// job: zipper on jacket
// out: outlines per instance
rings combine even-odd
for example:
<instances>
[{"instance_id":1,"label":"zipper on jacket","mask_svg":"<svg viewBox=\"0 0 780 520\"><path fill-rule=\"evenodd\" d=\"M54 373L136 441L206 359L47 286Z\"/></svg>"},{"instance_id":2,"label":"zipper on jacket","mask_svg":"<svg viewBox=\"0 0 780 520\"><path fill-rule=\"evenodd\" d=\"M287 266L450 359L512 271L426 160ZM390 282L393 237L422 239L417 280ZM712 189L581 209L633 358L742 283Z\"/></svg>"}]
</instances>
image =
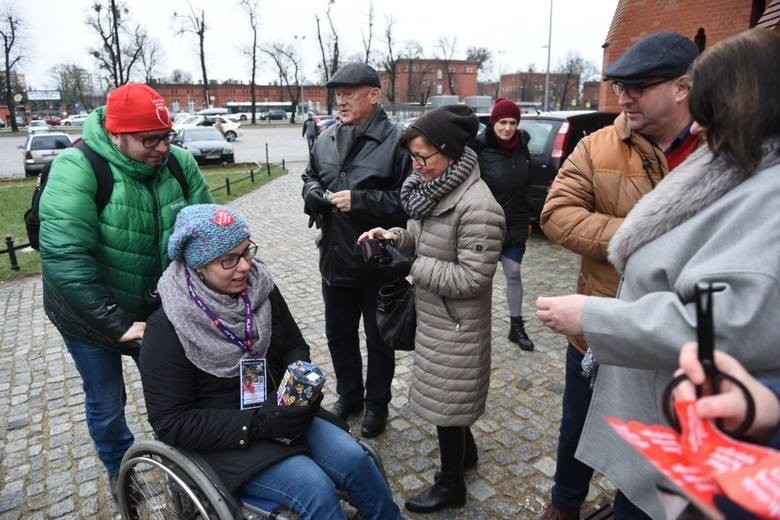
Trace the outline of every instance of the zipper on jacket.
<instances>
[{"instance_id":1,"label":"zipper on jacket","mask_svg":"<svg viewBox=\"0 0 780 520\"><path fill-rule=\"evenodd\" d=\"M154 228L154 243L156 247L156 270L158 279L162 274L162 259L160 251L160 205L154 188L154 184L158 184L158 176L154 176L149 179L151 182L146 182L144 183L150 195L152 203L152 208Z\"/></svg>"},{"instance_id":2,"label":"zipper on jacket","mask_svg":"<svg viewBox=\"0 0 780 520\"><path fill-rule=\"evenodd\" d=\"M447 313L451 320L456 324L455 328L455 332L460 332L461 323L460 322L451 310L449 306L445 297L441 295L442 302Z\"/></svg>"}]
</instances>

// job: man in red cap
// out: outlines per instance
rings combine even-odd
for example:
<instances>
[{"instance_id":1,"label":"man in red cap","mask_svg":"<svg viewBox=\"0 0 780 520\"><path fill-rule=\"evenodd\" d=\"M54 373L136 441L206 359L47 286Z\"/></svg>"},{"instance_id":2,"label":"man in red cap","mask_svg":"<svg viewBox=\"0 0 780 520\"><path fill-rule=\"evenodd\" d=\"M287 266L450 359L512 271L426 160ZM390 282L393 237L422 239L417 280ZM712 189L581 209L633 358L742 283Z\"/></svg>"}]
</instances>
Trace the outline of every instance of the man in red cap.
<instances>
[{"instance_id":1,"label":"man in red cap","mask_svg":"<svg viewBox=\"0 0 780 520\"><path fill-rule=\"evenodd\" d=\"M157 280L169 262L167 245L178 211L189 204L213 202L208 187L192 155L184 150L170 147L172 123L165 101L156 91L144 84L126 84L110 92L106 106L92 111L84 126L83 142L94 154L107 163L112 182L108 201L101 209L96 202L98 187L91 162L81 149L69 148L59 155L52 165L40 203L40 250L42 263L45 312L61 334L83 381L87 424L98 455L108 473L112 495L116 498L116 479L122 457L135 440L126 423L124 409L126 398L122 369L122 353L136 359L145 328L145 320L158 304L156 293ZM176 179L170 166L173 155L183 178Z\"/></svg>"}]
</instances>

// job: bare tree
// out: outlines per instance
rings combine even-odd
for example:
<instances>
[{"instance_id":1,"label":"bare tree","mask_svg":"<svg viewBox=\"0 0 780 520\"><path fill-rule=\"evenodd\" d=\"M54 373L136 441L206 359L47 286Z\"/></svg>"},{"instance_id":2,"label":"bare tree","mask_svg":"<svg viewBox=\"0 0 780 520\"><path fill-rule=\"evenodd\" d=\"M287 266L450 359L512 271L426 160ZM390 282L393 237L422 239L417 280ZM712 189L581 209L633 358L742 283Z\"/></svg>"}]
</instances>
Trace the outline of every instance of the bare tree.
<instances>
[{"instance_id":1,"label":"bare tree","mask_svg":"<svg viewBox=\"0 0 780 520\"><path fill-rule=\"evenodd\" d=\"M92 95L92 91L89 73L87 70L75 64L59 64L49 70L49 74L55 82L60 93L61 101L70 109L80 105L86 110L93 108L91 103Z\"/></svg>"},{"instance_id":2,"label":"bare tree","mask_svg":"<svg viewBox=\"0 0 780 520\"><path fill-rule=\"evenodd\" d=\"M319 16L315 15L317 30L317 37L320 48L322 61L320 66L322 70L324 83L328 82L331 76L335 73L339 66L340 55L338 34L335 29L331 14L331 6L335 0L330 0L326 12L326 16L331 32L328 43L326 43L322 34L320 20ZM334 102L334 94L332 89L328 89L327 94L327 113L331 115Z\"/></svg>"},{"instance_id":3,"label":"bare tree","mask_svg":"<svg viewBox=\"0 0 780 520\"><path fill-rule=\"evenodd\" d=\"M87 17L87 25L96 31L100 40L100 46L89 50L90 55L96 59L100 68L108 73L110 82L114 86L120 86L130 81L131 74L134 66L140 58L147 39L146 31L137 24L131 32L127 28L129 10L125 3L114 0L107 0L105 5L100 1L96 1L91 5L92 14ZM123 39L127 40L124 44Z\"/></svg>"},{"instance_id":4,"label":"bare tree","mask_svg":"<svg viewBox=\"0 0 780 520\"><path fill-rule=\"evenodd\" d=\"M457 38L440 37L438 41L438 48L441 53L437 58L442 65L446 76L449 92L452 95L457 95L457 91L453 74L450 69L450 65L453 59L457 42Z\"/></svg>"},{"instance_id":5,"label":"bare tree","mask_svg":"<svg viewBox=\"0 0 780 520\"><path fill-rule=\"evenodd\" d=\"M178 68L171 71L170 81L171 83L192 84L193 81L191 73Z\"/></svg>"},{"instance_id":6,"label":"bare tree","mask_svg":"<svg viewBox=\"0 0 780 520\"><path fill-rule=\"evenodd\" d=\"M14 68L22 58L21 47L21 36L23 24L22 20L13 12L12 8L8 7L3 15L2 21L0 21L0 36L3 46L3 85L4 95L2 96L9 110L10 124L13 132L18 132L18 126L16 120L16 102L14 98L16 93L15 84L15 75Z\"/></svg>"},{"instance_id":7,"label":"bare tree","mask_svg":"<svg viewBox=\"0 0 780 520\"><path fill-rule=\"evenodd\" d=\"M466 52L466 60L471 61L478 61L478 72L485 72L492 59L492 53L487 47L469 47ZM500 74L499 76L499 84L500 82Z\"/></svg>"},{"instance_id":8,"label":"bare tree","mask_svg":"<svg viewBox=\"0 0 780 520\"><path fill-rule=\"evenodd\" d=\"M270 57L276 67L279 78L280 89L287 94L292 103L292 116L290 120L291 124L295 124L295 116L299 102L300 88L302 77L302 72L299 61L292 46L276 42L268 46L264 46L261 51ZM283 93L281 97L285 97Z\"/></svg>"},{"instance_id":9,"label":"bare tree","mask_svg":"<svg viewBox=\"0 0 780 520\"><path fill-rule=\"evenodd\" d=\"M386 18L385 40L387 47L387 54L385 55L382 63L388 76L389 82L387 93L388 100L392 108L392 114L396 113L395 107L396 99L396 84L398 76L397 66L399 61L394 54L394 35L393 31L395 20L392 16Z\"/></svg>"},{"instance_id":10,"label":"bare tree","mask_svg":"<svg viewBox=\"0 0 780 520\"><path fill-rule=\"evenodd\" d=\"M163 55L162 49L158 40L152 38L148 38L146 44L143 48L140 59L144 72L145 83L150 84L155 82L155 71L159 64Z\"/></svg>"},{"instance_id":11,"label":"bare tree","mask_svg":"<svg viewBox=\"0 0 780 520\"><path fill-rule=\"evenodd\" d=\"M557 104L558 110L564 110L572 100L578 102L580 86L580 82L597 75L597 68L593 63L586 60L576 53L569 51L565 60L558 68L557 73L560 79L556 81L554 93Z\"/></svg>"},{"instance_id":12,"label":"bare tree","mask_svg":"<svg viewBox=\"0 0 780 520\"><path fill-rule=\"evenodd\" d=\"M362 42L365 52L365 56L364 63L369 64L370 62L372 41L373 37L374 13L374 4L373 0L369 1L368 24L368 35L363 34Z\"/></svg>"},{"instance_id":13,"label":"bare tree","mask_svg":"<svg viewBox=\"0 0 780 520\"><path fill-rule=\"evenodd\" d=\"M399 61L403 63L405 60L407 71L407 91L406 98L410 101L416 102L423 107L427 104L429 98L433 92L433 67L429 62L424 65L415 62L421 58L423 53L423 48L417 41L407 41L401 54Z\"/></svg>"},{"instance_id":14,"label":"bare tree","mask_svg":"<svg viewBox=\"0 0 780 520\"><path fill-rule=\"evenodd\" d=\"M202 8L198 14L190 2L187 3L190 9L190 14L182 14L175 12L173 14L174 20L179 20L179 27L175 34L182 35L189 32L198 38L199 48L199 55L202 75L204 103L204 107L210 107L209 84L207 74L205 59L205 48L204 43L207 27L205 21L205 12Z\"/></svg>"},{"instance_id":15,"label":"bare tree","mask_svg":"<svg viewBox=\"0 0 780 520\"><path fill-rule=\"evenodd\" d=\"M258 0L240 0L239 5L244 8L248 16L250 25L252 32L252 44L243 49L244 54L250 58L251 64L251 77L250 81L251 103L251 123L256 124L256 80L258 39Z\"/></svg>"}]
</instances>

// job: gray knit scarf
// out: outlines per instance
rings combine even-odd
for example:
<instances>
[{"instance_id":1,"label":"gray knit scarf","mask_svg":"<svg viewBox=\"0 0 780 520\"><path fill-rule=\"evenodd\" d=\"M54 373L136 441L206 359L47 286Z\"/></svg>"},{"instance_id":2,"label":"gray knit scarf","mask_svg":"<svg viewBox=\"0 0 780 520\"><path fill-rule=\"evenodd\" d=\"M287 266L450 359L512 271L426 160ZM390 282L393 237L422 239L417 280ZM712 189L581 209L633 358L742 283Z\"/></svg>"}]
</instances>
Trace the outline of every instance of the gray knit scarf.
<instances>
[{"instance_id":1,"label":"gray knit scarf","mask_svg":"<svg viewBox=\"0 0 780 520\"><path fill-rule=\"evenodd\" d=\"M441 176L430 182L424 183L418 172L412 172L403 183L400 191L400 195L403 207L411 219L418 220L428 215L438 204L442 199L465 181L477 163L478 159L477 154L471 149L466 147L461 157L450 165Z\"/></svg>"},{"instance_id":2,"label":"gray knit scarf","mask_svg":"<svg viewBox=\"0 0 780 520\"><path fill-rule=\"evenodd\" d=\"M266 263L254 259L247 286L254 319L253 346L254 355L245 352L226 338L203 311L193 302L187 287L186 273L188 269L193 287L198 295L230 331L240 338L244 338L246 314L244 301L239 297L214 291L203 282L195 271L187 267L184 262L173 262L164 272L158 284L163 309L174 328L183 347L186 357L201 370L218 377L238 377L241 358L260 358L266 355L271 339L271 305L268 297L275 286Z\"/></svg>"}]
</instances>

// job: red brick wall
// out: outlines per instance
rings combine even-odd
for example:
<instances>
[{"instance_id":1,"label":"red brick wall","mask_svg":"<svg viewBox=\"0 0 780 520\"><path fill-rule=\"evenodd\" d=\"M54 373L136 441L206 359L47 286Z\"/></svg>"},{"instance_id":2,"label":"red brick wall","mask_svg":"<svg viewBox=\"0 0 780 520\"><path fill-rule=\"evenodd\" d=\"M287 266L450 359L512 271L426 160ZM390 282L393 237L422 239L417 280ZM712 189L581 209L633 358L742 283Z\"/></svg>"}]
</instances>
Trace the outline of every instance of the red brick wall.
<instances>
[{"instance_id":1,"label":"red brick wall","mask_svg":"<svg viewBox=\"0 0 780 520\"><path fill-rule=\"evenodd\" d=\"M649 34L666 30L672 30L688 36L693 40L699 27L703 28L706 35L706 46L710 47L719 41L750 28L753 0L619 0L605 43L602 70L616 59L632 45ZM603 111L619 110L617 99L609 88L607 82L601 82L599 109Z\"/></svg>"}]
</instances>

